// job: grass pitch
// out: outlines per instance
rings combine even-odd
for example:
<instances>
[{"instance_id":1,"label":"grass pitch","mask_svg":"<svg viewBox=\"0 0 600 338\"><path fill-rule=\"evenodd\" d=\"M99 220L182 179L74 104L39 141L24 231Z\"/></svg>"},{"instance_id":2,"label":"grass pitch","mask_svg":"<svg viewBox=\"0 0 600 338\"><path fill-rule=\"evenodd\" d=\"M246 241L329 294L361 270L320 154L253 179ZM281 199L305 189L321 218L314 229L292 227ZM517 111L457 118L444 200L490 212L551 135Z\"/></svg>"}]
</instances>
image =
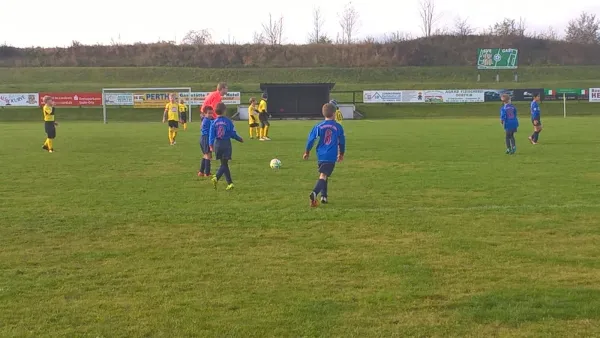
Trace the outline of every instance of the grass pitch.
<instances>
[{"instance_id":1,"label":"grass pitch","mask_svg":"<svg viewBox=\"0 0 600 338\"><path fill-rule=\"evenodd\" d=\"M539 146L526 142L530 129L525 120L517 136L518 155L504 155L503 133L497 119L465 119L350 121L345 123L348 140L347 160L338 166L330 183L330 205L309 209L307 197L317 177L315 160L301 161L305 138L313 122L273 122L271 143L254 141L234 145L233 176L237 190L226 193L223 185L215 193L208 181L195 177L200 156L196 123L186 132L180 132L177 147L168 146L166 126L158 123L129 123L65 122L59 126L54 155L42 151L43 123L3 123L0 144L0 336L180 337L187 336L338 336L342 337L409 336L600 336L600 196L600 148L597 137L600 118L584 117L567 119L545 118ZM277 172L268 168L269 159L279 157L285 166ZM238 130L246 137L246 124L238 123Z\"/></svg>"}]
</instances>

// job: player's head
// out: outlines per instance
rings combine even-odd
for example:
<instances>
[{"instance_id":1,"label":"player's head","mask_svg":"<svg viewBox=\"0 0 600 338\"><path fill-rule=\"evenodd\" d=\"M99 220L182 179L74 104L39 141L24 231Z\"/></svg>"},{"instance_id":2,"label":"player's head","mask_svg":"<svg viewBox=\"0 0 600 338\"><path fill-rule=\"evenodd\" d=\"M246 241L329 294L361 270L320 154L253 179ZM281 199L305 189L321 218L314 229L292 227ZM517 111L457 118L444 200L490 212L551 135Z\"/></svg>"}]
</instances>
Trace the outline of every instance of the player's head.
<instances>
[{"instance_id":1,"label":"player's head","mask_svg":"<svg viewBox=\"0 0 600 338\"><path fill-rule=\"evenodd\" d=\"M506 104L511 102L511 98L509 94L505 93L501 95L501 101Z\"/></svg>"},{"instance_id":2,"label":"player's head","mask_svg":"<svg viewBox=\"0 0 600 338\"><path fill-rule=\"evenodd\" d=\"M333 99L328 102L333 105L335 105L333 106L337 109L339 109L339 106L336 100L334 99Z\"/></svg>"},{"instance_id":3,"label":"player's head","mask_svg":"<svg viewBox=\"0 0 600 338\"><path fill-rule=\"evenodd\" d=\"M326 103L328 104L323 105L322 109L322 113L326 120L327 119L333 119L336 109L334 105L330 103Z\"/></svg>"},{"instance_id":4,"label":"player's head","mask_svg":"<svg viewBox=\"0 0 600 338\"><path fill-rule=\"evenodd\" d=\"M541 98L540 93L537 93L537 92L533 94L533 100L537 102L539 102Z\"/></svg>"},{"instance_id":5,"label":"player's head","mask_svg":"<svg viewBox=\"0 0 600 338\"><path fill-rule=\"evenodd\" d=\"M184 99L180 98L179 101L180 104L184 104L185 103Z\"/></svg>"},{"instance_id":6,"label":"player's head","mask_svg":"<svg viewBox=\"0 0 600 338\"><path fill-rule=\"evenodd\" d=\"M268 95L267 93L263 93L261 96L262 99L266 101L267 99L268 101Z\"/></svg>"},{"instance_id":7,"label":"player's head","mask_svg":"<svg viewBox=\"0 0 600 338\"><path fill-rule=\"evenodd\" d=\"M222 95L226 95L228 92L228 87L227 83L223 82L220 82L217 86L217 91Z\"/></svg>"},{"instance_id":8,"label":"player's head","mask_svg":"<svg viewBox=\"0 0 600 338\"><path fill-rule=\"evenodd\" d=\"M221 116L223 116L225 114L226 110L226 105L222 102L221 102L217 104L215 110L216 115Z\"/></svg>"},{"instance_id":9,"label":"player's head","mask_svg":"<svg viewBox=\"0 0 600 338\"><path fill-rule=\"evenodd\" d=\"M47 105L51 105L53 104L53 100L51 96L44 96L43 98L43 102Z\"/></svg>"},{"instance_id":10,"label":"player's head","mask_svg":"<svg viewBox=\"0 0 600 338\"><path fill-rule=\"evenodd\" d=\"M214 110L212 106L205 106L203 112L205 117L212 117L214 112Z\"/></svg>"},{"instance_id":11,"label":"player's head","mask_svg":"<svg viewBox=\"0 0 600 338\"><path fill-rule=\"evenodd\" d=\"M256 98L252 97L251 97L249 101L250 106L251 105L255 105L257 101L256 102Z\"/></svg>"},{"instance_id":12,"label":"player's head","mask_svg":"<svg viewBox=\"0 0 600 338\"><path fill-rule=\"evenodd\" d=\"M175 93L170 93L169 96L169 102L171 103L175 103L176 99L176 97Z\"/></svg>"}]
</instances>

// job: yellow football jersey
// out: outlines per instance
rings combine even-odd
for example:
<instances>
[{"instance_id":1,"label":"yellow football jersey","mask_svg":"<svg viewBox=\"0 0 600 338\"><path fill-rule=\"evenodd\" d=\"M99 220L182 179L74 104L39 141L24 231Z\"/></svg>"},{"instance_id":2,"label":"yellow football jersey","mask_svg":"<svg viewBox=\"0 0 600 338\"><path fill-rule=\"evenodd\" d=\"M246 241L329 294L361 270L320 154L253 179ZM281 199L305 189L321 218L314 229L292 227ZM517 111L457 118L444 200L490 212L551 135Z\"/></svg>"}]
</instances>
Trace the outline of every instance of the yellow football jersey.
<instances>
[{"instance_id":1,"label":"yellow football jersey","mask_svg":"<svg viewBox=\"0 0 600 338\"><path fill-rule=\"evenodd\" d=\"M260 114L265 113L267 113L267 101L263 99L259 102L258 110Z\"/></svg>"},{"instance_id":2,"label":"yellow football jersey","mask_svg":"<svg viewBox=\"0 0 600 338\"><path fill-rule=\"evenodd\" d=\"M171 121L179 121L179 104L177 103L167 103L165 107L165 111L167 112L168 120Z\"/></svg>"},{"instance_id":3,"label":"yellow football jersey","mask_svg":"<svg viewBox=\"0 0 600 338\"><path fill-rule=\"evenodd\" d=\"M179 103L178 105L178 109L179 113L183 113L187 112L187 106L185 104Z\"/></svg>"},{"instance_id":4,"label":"yellow football jersey","mask_svg":"<svg viewBox=\"0 0 600 338\"><path fill-rule=\"evenodd\" d=\"M55 121L54 109L55 108L47 105L44 105L43 108L43 115L44 121Z\"/></svg>"},{"instance_id":5,"label":"yellow football jersey","mask_svg":"<svg viewBox=\"0 0 600 338\"><path fill-rule=\"evenodd\" d=\"M249 106L248 109L248 120L249 124L258 123L259 119L258 120L258 115L256 111L256 107L254 106Z\"/></svg>"},{"instance_id":6,"label":"yellow football jersey","mask_svg":"<svg viewBox=\"0 0 600 338\"><path fill-rule=\"evenodd\" d=\"M343 116L340 110L338 110L340 109L336 110L335 115L335 121L339 123L341 123L343 119Z\"/></svg>"}]
</instances>

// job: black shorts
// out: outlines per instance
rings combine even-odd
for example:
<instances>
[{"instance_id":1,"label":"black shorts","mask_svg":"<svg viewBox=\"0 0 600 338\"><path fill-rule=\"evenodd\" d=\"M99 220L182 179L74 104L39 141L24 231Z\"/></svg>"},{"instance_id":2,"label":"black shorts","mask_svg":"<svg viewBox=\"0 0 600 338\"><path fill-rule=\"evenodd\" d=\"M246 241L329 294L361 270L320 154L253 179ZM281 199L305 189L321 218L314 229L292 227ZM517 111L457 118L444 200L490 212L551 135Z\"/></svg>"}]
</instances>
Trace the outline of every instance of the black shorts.
<instances>
[{"instance_id":1,"label":"black shorts","mask_svg":"<svg viewBox=\"0 0 600 338\"><path fill-rule=\"evenodd\" d=\"M214 146L214 151L216 159L219 160L223 159L226 160L230 160L232 157L232 148L230 144L228 145L220 145L216 142Z\"/></svg>"},{"instance_id":2,"label":"black shorts","mask_svg":"<svg viewBox=\"0 0 600 338\"><path fill-rule=\"evenodd\" d=\"M180 119L182 122L183 123L187 123L187 114L185 113L180 113Z\"/></svg>"},{"instance_id":3,"label":"black shorts","mask_svg":"<svg viewBox=\"0 0 600 338\"><path fill-rule=\"evenodd\" d=\"M268 113L260 113L259 116L259 120L262 126L268 126L270 125L268 120L269 118L269 117Z\"/></svg>"},{"instance_id":4,"label":"black shorts","mask_svg":"<svg viewBox=\"0 0 600 338\"><path fill-rule=\"evenodd\" d=\"M259 126L259 124L257 123L251 123L250 122L249 127L254 128Z\"/></svg>"},{"instance_id":5,"label":"black shorts","mask_svg":"<svg viewBox=\"0 0 600 338\"><path fill-rule=\"evenodd\" d=\"M511 135L517 132L517 128L513 128L511 129L505 129L505 131L507 135Z\"/></svg>"},{"instance_id":6,"label":"black shorts","mask_svg":"<svg viewBox=\"0 0 600 338\"><path fill-rule=\"evenodd\" d=\"M210 148L208 140L208 135L202 135L200 140L200 144L201 148L203 154L209 154L210 152Z\"/></svg>"},{"instance_id":7,"label":"black shorts","mask_svg":"<svg viewBox=\"0 0 600 338\"><path fill-rule=\"evenodd\" d=\"M56 136L56 129L55 122L53 121L45 121L45 133L47 134L47 138L52 139L54 139Z\"/></svg>"},{"instance_id":8,"label":"black shorts","mask_svg":"<svg viewBox=\"0 0 600 338\"><path fill-rule=\"evenodd\" d=\"M168 123L169 128L178 128L178 121L169 120Z\"/></svg>"},{"instance_id":9,"label":"black shorts","mask_svg":"<svg viewBox=\"0 0 600 338\"><path fill-rule=\"evenodd\" d=\"M321 173L327 175L328 177L331 176L335 168L335 162L318 162L318 169L319 173Z\"/></svg>"}]
</instances>

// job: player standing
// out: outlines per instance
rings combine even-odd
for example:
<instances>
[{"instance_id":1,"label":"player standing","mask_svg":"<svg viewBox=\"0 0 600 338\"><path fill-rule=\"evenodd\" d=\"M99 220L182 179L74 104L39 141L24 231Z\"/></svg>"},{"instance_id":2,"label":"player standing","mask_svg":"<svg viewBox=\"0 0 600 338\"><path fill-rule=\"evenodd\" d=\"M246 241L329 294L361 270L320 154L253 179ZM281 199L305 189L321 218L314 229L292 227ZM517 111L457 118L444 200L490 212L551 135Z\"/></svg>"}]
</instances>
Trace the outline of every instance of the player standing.
<instances>
[{"instance_id":1,"label":"player standing","mask_svg":"<svg viewBox=\"0 0 600 338\"><path fill-rule=\"evenodd\" d=\"M217 104L221 102L223 97L228 93L228 85L224 82L222 82L217 85L216 91L210 93L205 99L200 109L201 113L205 113L205 108L208 106L216 108ZM213 119L217 119L216 110L213 114Z\"/></svg>"},{"instance_id":2,"label":"player standing","mask_svg":"<svg viewBox=\"0 0 600 338\"><path fill-rule=\"evenodd\" d=\"M321 194L321 202L325 204L328 203L327 197L328 195L328 179L331 175L335 167L335 163L343 160L345 152L345 138L343 126L335 121L335 106L330 103L323 105L322 112L325 120L317 124L311 131L308 138L303 159L307 160L317 138L319 139L316 150L318 163L319 178L313 190L310 194L310 205L314 207L318 206L317 199L319 194Z\"/></svg>"},{"instance_id":3,"label":"player standing","mask_svg":"<svg viewBox=\"0 0 600 338\"><path fill-rule=\"evenodd\" d=\"M209 143L211 152L214 152L217 160L220 160L221 164L216 174L211 180L216 190L217 184L221 177L224 175L227 182L227 186L226 190L230 190L234 188L230 170L228 163L232 158L232 149L231 138L243 143L243 139L236 132L233 122L228 118L224 116L226 109L225 104L221 102L217 104L215 112L218 117L215 119L210 128L209 137Z\"/></svg>"},{"instance_id":4,"label":"player standing","mask_svg":"<svg viewBox=\"0 0 600 338\"><path fill-rule=\"evenodd\" d=\"M171 93L169 96L169 101L166 105L164 110L162 122L165 123L168 119L168 128L169 128L168 132L170 145L175 145L176 141L175 140L177 135L179 116L179 105L176 100L175 94Z\"/></svg>"},{"instance_id":5,"label":"player standing","mask_svg":"<svg viewBox=\"0 0 600 338\"><path fill-rule=\"evenodd\" d=\"M188 114L187 107L183 99L180 99L178 107L179 112L180 116L180 122L181 122L183 126L183 130L186 131L187 129L187 112Z\"/></svg>"},{"instance_id":6,"label":"player standing","mask_svg":"<svg viewBox=\"0 0 600 338\"><path fill-rule=\"evenodd\" d=\"M500 119L505 131L506 154L514 154L516 151L516 143L514 135L517 131L519 124L517 116L517 110L515 106L511 103L511 97L507 94L502 94L501 98L503 105L500 111Z\"/></svg>"},{"instance_id":7,"label":"player standing","mask_svg":"<svg viewBox=\"0 0 600 338\"><path fill-rule=\"evenodd\" d=\"M214 112L212 107L206 105L204 116L201 123L201 129L200 144L203 155L198 173L199 177L211 177L211 167L212 153L210 149L209 142L209 135L211 126L214 120L212 116Z\"/></svg>"},{"instance_id":8,"label":"player standing","mask_svg":"<svg viewBox=\"0 0 600 338\"><path fill-rule=\"evenodd\" d=\"M50 153L54 153L53 142L56 136L56 127L58 124L55 120L55 109L53 99L49 96L45 96L43 99L44 104L43 109L43 116L45 124L45 130L47 137L44 143L42 148Z\"/></svg>"},{"instance_id":9,"label":"player standing","mask_svg":"<svg viewBox=\"0 0 600 338\"><path fill-rule=\"evenodd\" d=\"M264 141L269 141L271 140L268 136L270 126L269 119L269 115L267 109L267 105L268 95L265 93L263 93L260 102L258 106L259 120L261 125L260 132L260 136L259 140Z\"/></svg>"},{"instance_id":10,"label":"player standing","mask_svg":"<svg viewBox=\"0 0 600 338\"><path fill-rule=\"evenodd\" d=\"M336 108L335 115L335 121L341 124L342 124L343 118L343 116L340 109L339 110L339 106L336 100L332 100L328 103L331 103Z\"/></svg>"},{"instance_id":11,"label":"player standing","mask_svg":"<svg viewBox=\"0 0 600 338\"><path fill-rule=\"evenodd\" d=\"M259 123L257 104L256 98L252 97L249 102L248 113L249 131L250 139L254 139L254 133L258 139L259 137Z\"/></svg>"},{"instance_id":12,"label":"player standing","mask_svg":"<svg viewBox=\"0 0 600 338\"><path fill-rule=\"evenodd\" d=\"M535 93L533 97L533 101L531 103L531 118L534 129L533 134L529 138L530 142L534 145L538 143L539 135L542 130L541 115L539 103L540 103L540 93Z\"/></svg>"}]
</instances>

